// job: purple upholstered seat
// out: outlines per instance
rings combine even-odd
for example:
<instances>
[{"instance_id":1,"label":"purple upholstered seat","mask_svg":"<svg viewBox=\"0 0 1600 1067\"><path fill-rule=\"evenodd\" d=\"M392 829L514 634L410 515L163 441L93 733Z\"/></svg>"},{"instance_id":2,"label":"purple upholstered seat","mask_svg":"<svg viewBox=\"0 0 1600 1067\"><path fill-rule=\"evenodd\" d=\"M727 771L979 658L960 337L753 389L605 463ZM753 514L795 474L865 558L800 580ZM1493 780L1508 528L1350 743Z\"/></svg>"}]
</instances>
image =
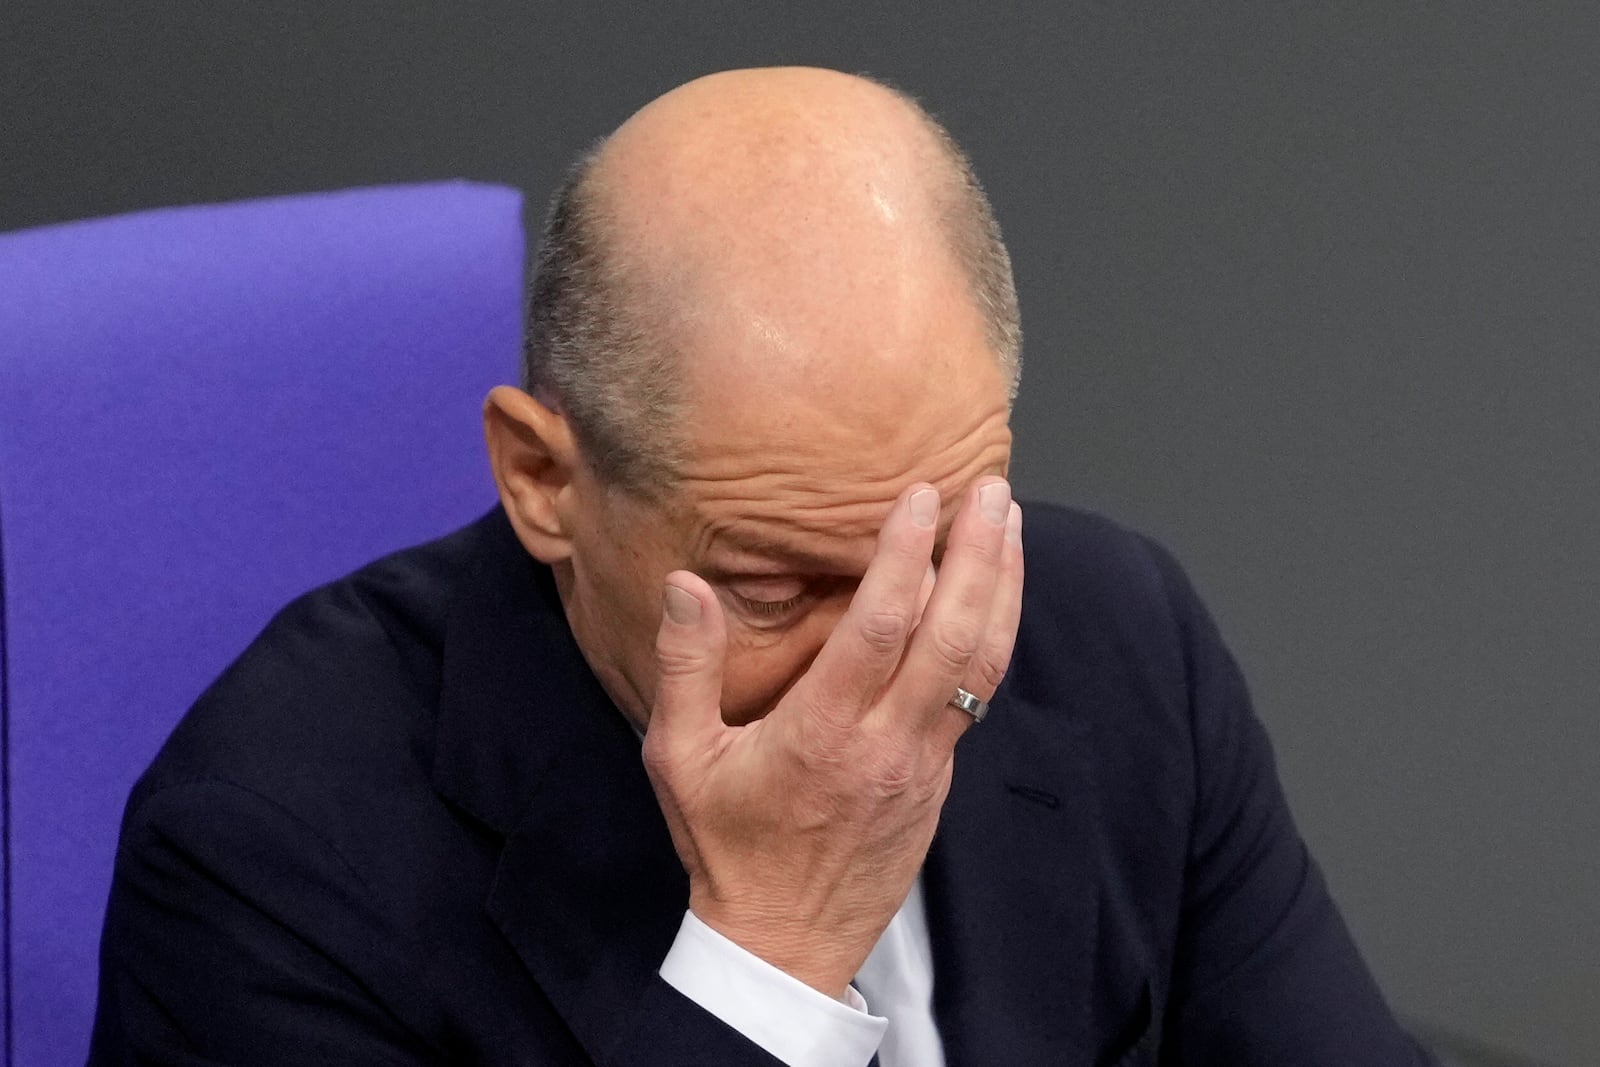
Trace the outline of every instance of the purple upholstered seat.
<instances>
[{"instance_id":1,"label":"purple upholstered seat","mask_svg":"<svg viewBox=\"0 0 1600 1067\"><path fill-rule=\"evenodd\" d=\"M515 373L523 248L518 194L506 188L442 182L168 210L0 235L0 709L5 721L9 1062L37 1067L83 1062L92 1015L98 935L122 804L130 785L186 706L288 598L377 556L471 520L494 501L478 423L483 394Z\"/></svg>"}]
</instances>

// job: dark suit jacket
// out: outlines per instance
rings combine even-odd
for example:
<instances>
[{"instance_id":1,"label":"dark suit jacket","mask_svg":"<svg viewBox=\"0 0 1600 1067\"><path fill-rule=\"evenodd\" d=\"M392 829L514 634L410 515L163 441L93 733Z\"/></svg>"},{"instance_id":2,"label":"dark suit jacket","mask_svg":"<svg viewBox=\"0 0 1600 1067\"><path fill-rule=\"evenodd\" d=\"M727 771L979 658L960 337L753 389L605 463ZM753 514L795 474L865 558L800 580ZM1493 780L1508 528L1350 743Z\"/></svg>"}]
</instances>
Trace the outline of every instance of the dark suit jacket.
<instances>
[{"instance_id":1,"label":"dark suit jacket","mask_svg":"<svg viewBox=\"0 0 1600 1067\"><path fill-rule=\"evenodd\" d=\"M660 1067L776 1063L656 976L686 906L687 885L639 758L639 742L587 668L567 628L549 571L526 556L499 510L451 537L389 557L289 605L187 715L129 798L103 939L100 995L91 1062L399 1064L453 1062ZM1176 565L1151 543L1084 514L1034 504L1028 509L1026 606L1013 666L988 719L959 743L954 782L924 874L936 975L935 1011L951 1067L1176 1064L1192 1067L1378 1067L1426 1062L1390 1017L1293 826L1238 671Z\"/></svg>"}]
</instances>

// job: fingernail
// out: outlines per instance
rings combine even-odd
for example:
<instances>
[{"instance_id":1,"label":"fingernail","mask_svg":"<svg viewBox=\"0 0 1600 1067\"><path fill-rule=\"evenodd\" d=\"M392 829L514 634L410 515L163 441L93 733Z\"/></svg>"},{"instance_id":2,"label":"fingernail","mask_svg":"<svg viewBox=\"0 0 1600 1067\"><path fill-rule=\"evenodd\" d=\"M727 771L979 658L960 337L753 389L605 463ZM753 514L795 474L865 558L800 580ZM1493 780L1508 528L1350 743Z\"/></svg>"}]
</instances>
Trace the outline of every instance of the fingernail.
<instances>
[{"instance_id":1,"label":"fingernail","mask_svg":"<svg viewBox=\"0 0 1600 1067\"><path fill-rule=\"evenodd\" d=\"M940 501L938 493L932 489L923 489L914 493L910 499L910 512L916 524L923 527L932 527L937 520L939 511Z\"/></svg>"},{"instance_id":2,"label":"fingernail","mask_svg":"<svg viewBox=\"0 0 1600 1067\"><path fill-rule=\"evenodd\" d=\"M998 526L1006 521L1010 499L1009 485L1002 481L984 486L979 493L980 510L985 519Z\"/></svg>"},{"instance_id":3,"label":"fingernail","mask_svg":"<svg viewBox=\"0 0 1600 1067\"><path fill-rule=\"evenodd\" d=\"M677 586L668 585L665 594L665 608L668 619L680 625L692 625L698 623L701 613L701 605L697 598Z\"/></svg>"},{"instance_id":4,"label":"fingernail","mask_svg":"<svg viewBox=\"0 0 1600 1067\"><path fill-rule=\"evenodd\" d=\"M1021 546L1022 516L1021 507L1017 503L1012 502L1007 516L1005 534L1006 540L1015 545Z\"/></svg>"}]
</instances>

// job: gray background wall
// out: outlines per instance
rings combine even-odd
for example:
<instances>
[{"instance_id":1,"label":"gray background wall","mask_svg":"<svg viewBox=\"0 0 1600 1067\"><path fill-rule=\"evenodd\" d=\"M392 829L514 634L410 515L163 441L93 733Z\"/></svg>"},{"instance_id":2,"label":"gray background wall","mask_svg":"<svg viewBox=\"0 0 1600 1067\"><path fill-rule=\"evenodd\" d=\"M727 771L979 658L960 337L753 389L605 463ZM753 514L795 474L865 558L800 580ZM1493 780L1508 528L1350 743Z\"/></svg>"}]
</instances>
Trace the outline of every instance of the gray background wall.
<instances>
[{"instance_id":1,"label":"gray background wall","mask_svg":"<svg viewBox=\"0 0 1600 1067\"><path fill-rule=\"evenodd\" d=\"M1600 9L1588 4L1184 4L1012 2L782 7L742 3L14 3L0 11L0 229L162 205L458 174L515 183L542 202L569 156L651 96L698 73L729 66L799 61L875 72L921 95L970 150L992 193L1016 258L1028 337L1016 481L1027 494L1096 507L1159 536L1188 563L1250 675L1300 821L1386 991L1418 1028L1487 1062L1600 1064L1600 576Z\"/></svg>"}]
</instances>

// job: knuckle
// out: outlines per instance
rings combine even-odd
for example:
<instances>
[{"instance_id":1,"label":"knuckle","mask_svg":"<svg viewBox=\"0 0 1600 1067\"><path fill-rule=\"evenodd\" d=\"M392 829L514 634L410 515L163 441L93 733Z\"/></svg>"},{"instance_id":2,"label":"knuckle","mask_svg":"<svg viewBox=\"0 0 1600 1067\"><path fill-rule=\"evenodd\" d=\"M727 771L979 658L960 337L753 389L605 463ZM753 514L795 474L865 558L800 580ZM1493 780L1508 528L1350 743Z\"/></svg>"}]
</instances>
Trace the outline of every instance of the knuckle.
<instances>
[{"instance_id":1,"label":"knuckle","mask_svg":"<svg viewBox=\"0 0 1600 1067\"><path fill-rule=\"evenodd\" d=\"M785 746L783 753L789 767L801 773L808 779L815 779L839 766L843 761L841 757L847 750L843 742L843 733L830 723L809 716L796 729L795 743Z\"/></svg>"},{"instance_id":2,"label":"knuckle","mask_svg":"<svg viewBox=\"0 0 1600 1067\"><path fill-rule=\"evenodd\" d=\"M1005 675L1008 665L1004 659L986 654L975 656L971 664L971 669L976 672L977 681L988 688L990 692L998 688Z\"/></svg>"},{"instance_id":3,"label":"knuckle","mask_svg":"<svg viewBox=\"0 0 1600 1067\"><path fill-rule=\"evenodd\" d=\"M911 621L908 613L895 609L881 608L864 613L857 628L861 641L872 651L883 654L895 652L902 646L910 631Z\"/></svg>"},{"instance_id":4,"label":"knuckle","mask_svg":"<svg viewBox=\"0 0 1600 1067\"><path fill-rule=\"evenodd\" d=\"M662 676L671 678L691 676L703 670L707 663L707 655L697 650L668 645L658 646L656 657L658 671Z\"/></svg>"},{"instance_id":5,"label":"knuckle","mask_svg":"<svg viewBox=\"0 0 1600 1067\"><path fill-rule=\"evenodd\" d=\"M930 650L938 666L953 674L963 673L976 654L979 643L979 636L975 627L968 624L949 622L934 630L930 637Z\"/></svg>"},{"instance_id":6,"label":"knuckle","mask_svg":"<svg viewBox=\"0 0 1600 1067\"><path fill-rule=\"evenodd\" d=\"M798 725L798 745L792 754L798 766L809 775L819 777L832 774L847 765L859 738L853 716L835 706L810 702Z\"/></svg>"},{"instance_id":7,"label":"knuckle","mask_svg":"<svg viewBox=\"0 0 1600 1067\"><path fill-rule=\"evenodd\" d=\"M902 742L883 744L877 747L866 767L866 779L875 797L881 799L899 797L909 792L916 786L918 779L918 753L914 746Z\"/></svg>"},{"instance_id":8,"label":"knuckle","mask_svg":"<svg viewBox=\"0 0 1600 1067\"><path fill-rule=\"evenodd\" d=\"M997 568L1002 560L1004 543L1003 538L993 535L964 537L959 544L952 544L951 551L992 569Z\"/></svg>"},{"instance_id":9,"label":"knuckle","mask_svg":"<svg viewBox=\"0 0 1600 1067\"><path fill-rule=\"evenodd\" d=\"M652 781L662 783L670 782L673 778L675 769L675 761L669 745L665 741L660 730L648 732L641 750L642 761L648 774Z\"/></svg>"}]
</instances>

